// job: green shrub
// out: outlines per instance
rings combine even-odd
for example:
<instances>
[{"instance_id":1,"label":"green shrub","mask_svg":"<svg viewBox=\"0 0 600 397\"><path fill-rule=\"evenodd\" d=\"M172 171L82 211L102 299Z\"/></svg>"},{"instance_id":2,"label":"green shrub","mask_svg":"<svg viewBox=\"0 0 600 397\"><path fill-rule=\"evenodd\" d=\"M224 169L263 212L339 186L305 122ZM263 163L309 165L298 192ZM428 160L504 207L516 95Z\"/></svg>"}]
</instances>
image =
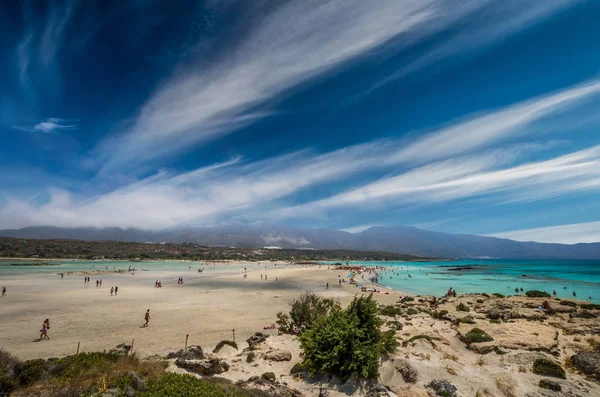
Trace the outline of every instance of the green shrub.
<instances>
[{"instance_id":1,"label":"green shrub","mask_svg":"<svg viewBox=\"0 0 600 397\"><path fill-rule=\"evenodd\" d=\"M16 379L17 383L22 386L29 386L41 379L47 376L46 367L46 361L42 359L36 359L32 360L28 360L20 363L15 367L15 371Z\"/></svg>"},{"instance_id":2,"label":"green shrub","mask_svg":"<svg viewBox=\"0 0 600 397\"><path fill-rule=\"evenodd\" d=\"M500 324L503 322L499 319L490 319L489 322L495 324Z\"/></svg>"},{"instance_id":3,"label":"green shrub","mask_svg":"<svg viewBox=\"0 0 600 397\"><path fill-rule=\"evenodd\" d=\"M121 355L117 353L91 352L89 353L79 353L78 355L70 356L54 361L53 365L61 369L57 375L59 375L64 378L72 378L77 376L92 368L101 371L109 367L120 359Z\"/></svg>"},{"instance_id":4,"label":"green shrub","mask_svg":"<svg viewBox=\"0 0 600 397\"><path fill-rule=\"evenodd\" d=\"M402 314L402 309L393 305L383 305L381 306L380 307L380 314L384 316L390 317L394 317Z\"/></svg>"},{"instance_id":5,"label":"green shrub","mask_svg":"<svg viewBox=\"0 0 600 397\"><path fill-rule=\"evenodd\" d=\"M392 332L382 333L380 327L383 322L379 319L377 304L370 294L368 297L355 297L347 309L334 311L329 316L320 318L313 326L300 335L300 341L304 354L303 368L314 374L321 373L337 376L343 379L352 375L368 378L377 378L380 356L385 353L390 353L395 349L394 336Z\"/></svg>"},{"instance_id":6,"label":"green shrub","mask_svg":"<svg viewBox=\"0 0 600 397\"><path fill-rule=\"evenodd\" d=\"M498 293L493 293L492 295L497 297L500 298L505 298L505 295Z\"/></svg>"},{"instance_id":7,"label":"green shrub","mask_svg":"<svg viewBox=\"0 0 600 397\"><path fill-rule=\"evenodd\" d=\"M253 351L249 352L246 358L246 362L250 363L254 361L255 357L256 357L255 352L251 352Z\"/></svg>"},{"instance_id":8,"label":"green shrub","mask_svg":"<svg viewBox=\"0 0 600 397\"><path fill-rule=\"evenodd\" d=\"M470 316L466 316L459 319L458 318L458 323L471 324L476 324L475 320Z\"/></svg>"},{"instance_id":9,"label":"green shrub","mask_svg":"<svg viewBox=\"0 0 600 397\"><path fill-rule=\"evenodd\" d=\"M236 342L227 340L223 340L219 342L213 350L213 354L214 352L215 354L219 352L223 346L228 345L238 350L238 346Z\"/></svg>"},{"instance_id":10,"label":"green shrub","mask_svg":"<svg viewBox=\"0 0 600 397\"><path fill-rule=\"evenodd\" d=\"M461 302L456 307L456 309L457 311L470 312L470 307Z\"/></svg>"},{"instance_id":11,"label":"green shrub","mask_svg":"<svg viewBox=\"0 0 600 397\"><path fill-rule=\"evenodd\" d=\"M400 302L404 303L409 302L413 302L415 300L414 297L408 296L406 296L400 300L402 301Z\"/></svg>"},{"instance_id":12,"label":"green shrub","mask_svg":"<svg viewBox=\"0 0 600 397\"><path fill-rule=\"evenodd\" d=\"M261 378L272 382L276 381L276 375L272 372L266 372L261 375Z\"/></svg>"},{"instance_id":13,"label":"green shrub","mask_svg":"<svg viewBox=\"0 0 600 397\"><path fill-rule=\"evenodd\" d=\"M600 304L593 304L589 303L591 304L582 304L578 305L583 309L590 310L600 310Z\"/></svg>"},{"instance_id":14,"label":"green shrub","mask_svg":"<svg viewBox=\"0 0 600 397\"><path fill-rule=\"evenodd\" d=\"M407 310L407 314L410 316L415 315L419 313L419 311L413 308L410 308Z\"/></svg>"},{"instance_id":15,"label":"green shrub","mask_svg":"<svg viewBox=\"0 0 600 397\"><path fill-rule=\"evenodd\" d=\"M528 297L535 297L548 298L552 296L548 293L543 291L535 290L528 290L530 291L526 291L525 294Z\"/></svg>"},{"instance_id":16,"label":"green shrub","mask_svg":"<svg viewBox=\"0 0 600 397\"><path fill-rule=\"evenodd\" d=\"M441 310L440 312L439 310L438 316L444 316L448 314L448 310Z\"/></svg>"},{"instance_id":17,"label":"green shrub","mask_svg":"<svg viewBox=\"0 0 600 397\"><path fill-rule=\"evenodd\" d=\"M185 374L183 375L171 373L166 373L162 376L154 380L148 381L146 391L138 393L135 396L146 397L187 397L191 396L198 397L249 397L252 395L232 385L201 379Z\"/></svg>"},{"instance_id":18,"label":"green shrub","mask_svg":"<svg viewBox=\"0 0 600 397\"><path fill-rule=\"evenodd\" d=\"M436 347L436 345L433 341L434 338L430 337L432 336L425 335L417 335L412 337L406 341L403 342L402 345L404 347L408 346L408 344L413 342L419 339L424 339L428 341L432 346L432 347Z\"/></svg>"},{"instance_id":19,"label":"green shrub","mask_svg":"<svg viewBox=\"0 0 600 397\"><path fill-rule=\"evenodd\" d=\"M562 379L566 379L566 375L565 371L559 364L547 359L536 359L533 365L533 373L540 375L546 376L557 377Z\"/></svg>"},{"instance_id":20,"label":"green shrub","mask_svg":"<svg viewBox=\"0 0 600 397\"><path fill-rule=\"evenodd\" d=\"M18 359L6 351L0 348L0 396L8 395L18 386L16 381L14 378L15 372L15 368L20 362Z\"/></svg>"},{"instance_id":21,"label":"green shrub","mask_svg":"<svg viewBox=\"0 0 600 397\"><path fill-rule=\"evenodd\" d=\"M494 339L484 331L478 328L473 328L472 330L468 332L465 336L465 340L468 346L469 344L476 343L493 341Z\"/></svg>"},{"instance_id":22,"label":"green shrub","mask_svg":"<svg viewBox=\"0 0 600 397\"><path fill-rule=\"evenodd\" d=\"M280 331L284 333L290 333L295 330L301 333L305 330L311 328L320 318L325 317L340 309L339 303L332 299L326 298L321 298L311 292L306 292L290 304L291 309L288 315L281 312L277 314L277 323Z\"/></svg>"}]
</instances>

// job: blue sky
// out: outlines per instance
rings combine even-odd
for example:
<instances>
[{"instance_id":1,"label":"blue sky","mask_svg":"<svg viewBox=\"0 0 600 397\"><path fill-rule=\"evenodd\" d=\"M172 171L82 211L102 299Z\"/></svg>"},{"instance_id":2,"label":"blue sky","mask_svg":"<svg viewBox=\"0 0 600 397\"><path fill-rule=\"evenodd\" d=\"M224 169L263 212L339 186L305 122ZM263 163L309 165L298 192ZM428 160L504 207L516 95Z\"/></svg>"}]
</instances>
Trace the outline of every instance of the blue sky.
<instances>
[{"instance_id":1,"label":"blue sky","mask_svg":"<svg viewBox=\"0 0 600 397\"><path fill-rule=\"evenodd\" d=\"M433 230L565 243L600 241L600 40L600 2L592 0L512 0L234 1L69 1L11 3L0 10L0 229L45 225L65 227L132 227L158 229L229 222L261 222L359 231L373 225L412 225Z\"/></svg>"}]
</instances>

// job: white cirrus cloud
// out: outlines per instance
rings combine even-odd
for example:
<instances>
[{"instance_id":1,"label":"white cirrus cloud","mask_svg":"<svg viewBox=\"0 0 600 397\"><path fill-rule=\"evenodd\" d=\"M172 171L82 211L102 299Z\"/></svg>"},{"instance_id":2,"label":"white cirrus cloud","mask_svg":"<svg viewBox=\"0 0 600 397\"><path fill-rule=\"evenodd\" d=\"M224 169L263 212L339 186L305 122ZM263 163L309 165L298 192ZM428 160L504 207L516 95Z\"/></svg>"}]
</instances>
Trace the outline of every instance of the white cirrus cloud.
<instances>
[{"instance_id":1,"label":"white cirrus cloud","mask_svg":"<svg viewBox=\"0 0 600 397\"><path fill-rule=\"evenodd\" d=\"M548 243L562 243L566 244L587 243L593 243L600 242L600 220L594 222L590 222L570 224L545 227L508 231L499 233L487 234L492 237L506 238L519 241L532 241Z\"/></svg>"},{"instance_id":2,"label":"white cirrus cloud","mask_svg":"<svg viewBox=\"0 0 600 397\"><path fill-rule=\"evenodd\" d=\"M459 3L449 0L377 0L373 1L345 0L309 0L284 4L264 14L252 30L241 38L238 46L215 62L203 67L185 66L164 82L140 110L132 126L120 137L106 141L99 152L108 169L128 165L132 166L173 153L195 143L227 133L269 114L262 106L310 80L334 70L347 62L365 56L386 42L388 52L413 44L421 38L445 28L476 10L490 6L490 13L500 9L499 19L523 27L537 18L544 18L556 9L556 4L564 4L566 0L554 0L541 6L537 1L520 1L517 7L495 7L491 1L468 1ZM505 33L497 32L488 41L500 38ZM512 10L507 15L503 8Z\"/></svg>"}]
</instances>

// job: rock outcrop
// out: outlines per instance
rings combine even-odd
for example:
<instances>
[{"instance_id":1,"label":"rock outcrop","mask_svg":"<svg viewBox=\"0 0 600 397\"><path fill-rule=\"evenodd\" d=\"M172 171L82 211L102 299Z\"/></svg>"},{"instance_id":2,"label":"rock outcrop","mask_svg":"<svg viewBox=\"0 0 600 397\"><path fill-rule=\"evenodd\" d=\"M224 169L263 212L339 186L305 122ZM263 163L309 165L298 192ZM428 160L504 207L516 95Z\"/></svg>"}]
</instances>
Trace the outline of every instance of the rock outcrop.
<instances>
[{"instance_id":1,"label":"rock outcrop","mask_svg":"<svg viewBox=\"0 0 600 397\"><path fill-rule=\"evenodd\" d=\"M571 357L571 361L574 366L583 373L589 376L592 376L599 380L600 380L600 352L579 352Z\"/></svg>"},{"instance_id":2,"label":"rock outcrop","mask_svg":"<svg viewBox=\"0 0 600 397\"><path fill-rule=\"evenodd\" d=\"M197 360L193 359L186 359L180 358L175 361L176 366L183 369L199 374L211 376L216 374L220 374L229 370L229 364L225 361L221 359L217 358L207 359L201 359Z\"/></svg>"}]
</instances>

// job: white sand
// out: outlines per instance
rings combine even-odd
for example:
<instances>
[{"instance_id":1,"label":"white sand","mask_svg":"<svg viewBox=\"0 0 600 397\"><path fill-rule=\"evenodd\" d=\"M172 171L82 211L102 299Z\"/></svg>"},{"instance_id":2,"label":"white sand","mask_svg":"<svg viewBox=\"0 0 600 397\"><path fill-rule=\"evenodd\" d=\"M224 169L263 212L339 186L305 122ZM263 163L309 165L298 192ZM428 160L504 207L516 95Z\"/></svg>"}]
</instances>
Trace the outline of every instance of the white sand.
<instances>
[{"instance_id":1,"label":"white sand","mask_svg":"<svg viewBox=\"0 0 600 397\"><path fill-rule=\"evenodd\" d=\"M236 330L236 341L244 340L267 325L275 322L277 312L287 310L289 301L307 290L339 299L346 304L359 290L345 282L342 287L337 286L338 272L322 267L271 267L265 270L264 265L248 264L248 276L245 280L238 270L230 270L224 265L216 265L216 270L206 270L200 275L195 269L188 271L153 271L130 274L93 275L91 284L84 288L83 275L67 275L62 279L56 275L40 274L6 278L0 283L7 286L8 295L0 299L0 346L22 358L43 358L74 354L80 341L80 351L95 351L114 348L117 344L134 342L134 350L142 355L163 354L183 348L188 333L189 343L210 347L224 339L232 339L232 329ZM51 320L50 340L39 341L39 331L45 318ZM149 328L141 328L146 310L150 309L151 319ZM110 289L114 284L119 286L118 296L110 296ZM163 288L153 288L155 279L163 280ZM95 278L103 278L102 288L95 288ZM177 277L184 277L185 284L177 285ZM382 299L392 302L395 297L382 295ZM260 274L268 274L268 280L261 280ZM329 290L325 290L326 281L330 284Z\"/></svg>"}]
</instances>

